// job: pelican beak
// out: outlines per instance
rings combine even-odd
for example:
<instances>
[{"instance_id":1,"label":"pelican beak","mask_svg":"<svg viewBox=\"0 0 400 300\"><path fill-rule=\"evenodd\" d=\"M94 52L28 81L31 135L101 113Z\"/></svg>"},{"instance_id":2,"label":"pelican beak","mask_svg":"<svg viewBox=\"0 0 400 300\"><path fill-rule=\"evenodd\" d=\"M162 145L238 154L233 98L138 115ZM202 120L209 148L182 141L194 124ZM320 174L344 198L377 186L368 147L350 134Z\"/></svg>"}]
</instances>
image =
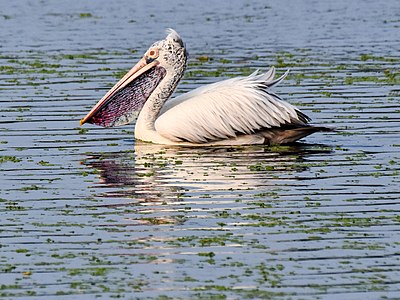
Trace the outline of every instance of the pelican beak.
<instances>
[{"instance_id":1,"label":"pelican beak","mask_svg":"<svg viewBox=\"0 0 400 300\"><path fill-rule=\"evenodd\" d=\"M127 124L133 121L137 116L140 110L150 95L154 90L158 84L165 75L165 69L159 66L158 60L146 61L146 57L143 57L129 72L112 87L84 118L80 120L80 125L87 123L91 123L102 126L107 127L117 126Z\"/></svg>"}]
</instances>

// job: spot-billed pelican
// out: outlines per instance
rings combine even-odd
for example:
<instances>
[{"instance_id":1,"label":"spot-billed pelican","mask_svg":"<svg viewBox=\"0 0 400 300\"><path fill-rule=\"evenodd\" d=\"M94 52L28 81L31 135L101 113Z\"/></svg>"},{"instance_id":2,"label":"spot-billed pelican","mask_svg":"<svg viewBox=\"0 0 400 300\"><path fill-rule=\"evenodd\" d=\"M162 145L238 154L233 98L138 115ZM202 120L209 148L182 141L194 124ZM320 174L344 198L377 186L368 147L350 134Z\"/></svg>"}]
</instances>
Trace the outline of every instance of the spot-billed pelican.
<instances>
[{"instance_id":1,"label":"spot-billed pelican","mask_svg":"<svg viewBox=\"0 0 400 300\"><path fill-rule=\"evenodd\" d=\"M330 128L309 125L310 118L292 105L284 101L269 89L282 81L288 72L274 80L275 71L273 67L266 73L260 75L257 71L246 77L238 77L203 86L169 100L183 75L186 67L188 56L184 43L176 31L169 29L166 38L153 44L147 51L142 59L115 85L105 95L81 121L81 125L87 122L106 127L125 125L137 119L135 127L135 137L140 140L159 144L176 145L190 145L194 146L207 145L279 144L290 143L318 131L330 131Z\"/></svg>"}]
</instances>

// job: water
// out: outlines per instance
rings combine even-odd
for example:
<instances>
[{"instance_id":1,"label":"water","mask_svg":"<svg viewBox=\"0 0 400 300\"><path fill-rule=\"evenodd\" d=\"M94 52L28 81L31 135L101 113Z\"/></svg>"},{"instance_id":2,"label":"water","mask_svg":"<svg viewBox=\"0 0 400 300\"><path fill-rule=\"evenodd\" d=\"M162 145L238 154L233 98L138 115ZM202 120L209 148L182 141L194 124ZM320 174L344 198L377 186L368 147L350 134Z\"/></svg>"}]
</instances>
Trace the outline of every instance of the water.
<instances>
[{"instance_id":1,"label":"water","mask_svg":"<svg viewBox=\"0 0 400 300\"><path fill-rule=\"evenodd\" d=\"M1 172L0 189L0 294L1 298L66 299L122 298L127 299L338 299L396 299L400 289L399 235L400 211L399 166L400 74L399 42L400 8L397 0L381 2L318 1L228 2L181 1L134 3L127 1L84 1L63 3L46 1L2 2L0 12L0 168ZM289 102L297 105L318 124L336 127L338 132L311 135L297 145L269 148L261 146L193 149L149 145L134 141L133 126L109 129L86 125L79 128L79 121L103 95L142 55L153 41L163 38L166 27L173 27L182 35L191 54L188 71L177 92L182 93L204 84L276 65L279 74L290 68L290 76L274 90Z\"/></svg>"}]
</instances>

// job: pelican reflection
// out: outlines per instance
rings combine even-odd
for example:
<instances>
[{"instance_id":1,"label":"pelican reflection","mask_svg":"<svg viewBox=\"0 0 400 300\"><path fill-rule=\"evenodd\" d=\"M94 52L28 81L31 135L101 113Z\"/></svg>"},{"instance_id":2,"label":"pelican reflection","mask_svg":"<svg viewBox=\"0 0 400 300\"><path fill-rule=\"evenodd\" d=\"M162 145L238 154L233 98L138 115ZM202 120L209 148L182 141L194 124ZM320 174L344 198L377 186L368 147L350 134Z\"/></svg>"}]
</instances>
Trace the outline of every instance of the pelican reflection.
<instances>
[{"instance_id":1,"label":"pelican reflection","mask_svg":"<svg viewBox=\"0 0 400 300\"><path fill-rule=\"evenodd\" d=\"M295 174L302 172L307 168L303 162L304 157L323 152L330 152L328 148L304 145L286 146L281 146L274 149L262 146L213 147L205 148L190 148L142 143L136 143L134 151L96 154L87 158L84 164L95 169L100 176L99 184L103 187L102 196L136 199L143 202L157 202L166 203L179 201L183 199L203 197L207 195L211 198L227 197L262 190L274 189L297 181Z\"/></svg>"}]
</instances>

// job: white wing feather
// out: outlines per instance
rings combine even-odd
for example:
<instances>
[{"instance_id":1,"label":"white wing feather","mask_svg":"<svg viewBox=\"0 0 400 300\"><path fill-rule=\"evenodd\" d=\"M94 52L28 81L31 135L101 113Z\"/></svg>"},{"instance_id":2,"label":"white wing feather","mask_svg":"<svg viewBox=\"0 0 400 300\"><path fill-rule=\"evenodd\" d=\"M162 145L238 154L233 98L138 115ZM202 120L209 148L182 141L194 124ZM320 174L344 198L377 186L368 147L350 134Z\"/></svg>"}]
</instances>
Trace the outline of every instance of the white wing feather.
<instances>
[{"instance_id":1,"label":"white wing feather","mask_svg":"<svg viewBox=\"0 0 400 300\"><path fill-rule=\"evenodd\" d=\"M269 91L268 88L279 83L288 73L273 81L275 71L272 67L267 73L263 74L254 73L246 77L237 77L201 87L166 102L163 107L155 123L155 129L161 135L173 141L188 141L192 143L203 143L209 141L233 138L240 134L251 134L260 129L275 127L279 127L285 124L296 124L303 125L308 121L307 117L290 104L282 100L276 95Z\"/></svg>"}]
</instances>

